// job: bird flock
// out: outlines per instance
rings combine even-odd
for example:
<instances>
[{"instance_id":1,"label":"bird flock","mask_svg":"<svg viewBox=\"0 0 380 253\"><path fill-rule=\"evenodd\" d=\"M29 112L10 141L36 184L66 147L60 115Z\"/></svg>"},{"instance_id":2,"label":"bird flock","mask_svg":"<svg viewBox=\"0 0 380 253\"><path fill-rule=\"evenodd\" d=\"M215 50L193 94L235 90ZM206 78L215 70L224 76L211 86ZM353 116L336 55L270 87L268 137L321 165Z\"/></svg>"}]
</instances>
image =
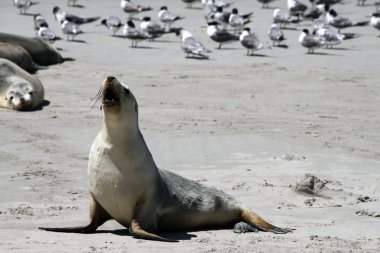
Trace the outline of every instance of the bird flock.
<instances>
[{"instance_id":1,"label":"bird flock","mask_svg":"<svg viewBox=\"0 0 380 253\"><path fill-rule=\"evenodd\" d=\"M186 8L197 8L202 12L207 35L217 45L216 49L223 49L225 44L239 42L247 51L247 55L255 55L256 51L267 48L276 47L289 48L284 42L286 38L284 31L288 29L300 31L298 39L300 46L305 47L308 54L313 54L317 48L331 48L341 43L345 40L357 37L355 33L343 33L342 30L351 27L371 25L380 32L380 0L373 0L375 9L370 18L366 20L352 20L348 17L339 14L339 4L346 0L310 0L309 6L297 0L281 0L287 2L287 8L273 8L272 24L268 27L268 38L272 43L262 42L249 24L254 22L254 13L252 9L244 13L240 13L238 8L239 2L229 3L217 0L181 0ZM152 42L166 34L175 34L181 38L181 47L188 58L197 58L208 59L211 51L205 47L201 41L192 35L189 28L181 26L175 27L176 22L186 19L186 17L173 13L167 5L155 10L150 6L139 5L138 0L120 0L120 8L128 15L124 20L114 15L102 18L98 16L90 17L82 17L71 14L56 6L52 11L56 21L60 23L62 31L68 41L75 41L75 37L84 32L79 26L100 20L100 25L104 26L110 31L112 36L130 39L132 48L136 48L141 41L148 41ZM46 41L51 42L62 39L52 31L43 15L36 13L33 17L36 36ZM12 0L14 5L18 10L20 14L26 14L29 9L39 3L28 0ZM257 0L266 9L280 0ZM67 6L84 6L77 4L78 0L67 0ZM357 0L357 6L363 6L367 0ZM305 21L312 21L310 28L305 27ZM154 11L157 18L149 16ZM116 34L122 29L122 35Z\"/></svg>"}]
</instances>

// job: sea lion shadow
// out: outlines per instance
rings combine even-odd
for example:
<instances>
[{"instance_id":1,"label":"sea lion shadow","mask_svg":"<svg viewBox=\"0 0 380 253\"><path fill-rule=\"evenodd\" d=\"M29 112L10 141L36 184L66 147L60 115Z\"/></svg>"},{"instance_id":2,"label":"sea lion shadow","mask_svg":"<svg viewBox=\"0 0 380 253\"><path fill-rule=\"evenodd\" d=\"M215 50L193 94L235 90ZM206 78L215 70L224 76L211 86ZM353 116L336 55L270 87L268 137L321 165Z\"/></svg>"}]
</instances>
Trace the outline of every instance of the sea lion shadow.
<instances>
[{"instance_id":1,"label":"sea lion shadow","mask_svg":"<svg viewBox=\"0 0 380 253\"><path fill-rule=\"evenodd\" d=\"M197 237L196 235L188 233L188 232L181 231L179 232L168 232L160 233L160 235L168 239L175 240L173 241L186 240L190 240L195 237ZM94 233L109 233L120 236L132 236L129 231L129 229L118 229L114 230L98 230Z\"/></svg>"}]
</instances>

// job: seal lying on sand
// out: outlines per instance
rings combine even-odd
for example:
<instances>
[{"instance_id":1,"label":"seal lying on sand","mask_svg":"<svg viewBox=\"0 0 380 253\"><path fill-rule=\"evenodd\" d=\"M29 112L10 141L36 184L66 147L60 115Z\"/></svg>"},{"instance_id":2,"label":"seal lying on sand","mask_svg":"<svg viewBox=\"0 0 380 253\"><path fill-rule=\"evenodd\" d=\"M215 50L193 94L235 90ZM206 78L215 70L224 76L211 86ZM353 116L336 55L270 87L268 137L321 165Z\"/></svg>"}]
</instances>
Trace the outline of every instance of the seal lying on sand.
<instances>
[{"instance_id":1,"label":"seal lying on sand","mask_svg":"<svg viewBox=\"0 0 380 253\"><path fill-rule=\"evenodd\" d=\"M17 110L31 110L35 109L43 102L44 98L44 89L42 84L37 77L31 75L22 69L12 62L5 59L0 59L0 107L2 107Z\"/></svg>"},{"instance_id":2,"label":"seal lying on sand","mask_svg":"<svg viewBox=\"0 0 380 253\"><path fill-rule=\"evenodd\" d=\"M4 58L8 60L13 62L23 69L30 73L35 73L38 69L38 67L29 54L24 48L16 44L10 43L6 43L0 42L0 58Z\"/></svg>"},{"instance_id":3,"label":"seal lying on sand","mask_svg":"<svg viewBox=\"0 0 380 253\"><path fill-rule=\"evenodd\" d=\"M135 98L130 89L110 75L103 83L99 98L101 98L104 115L104 122L102 128L93 143L90 154L88 168L90 199L90 223L84 227L61 228L39 228L44 230L58 232L92 233L107 220L113 219L129 229L130 233L135 237L152 240L173 241L155 234L159 231L190 230L205 228L217 228L229 226L239 222L235 227L234 232L263 231L277 233L288 233L292 230L280 228L270 224L223 192L213 188L209 188L168 171L158 169L139 129L138 118L138 106Z\"/></svg>"},{"instance_id":4,"label":"seal lying on sand","mask_svg":"<svg viewBox=\"0 0 380 253\"><path fill-rule=\"evenodd\" d=\"M63 58L59 52L48 44L42 40L38 38L27 37L11 34L4 33L0 33L0 42L4 42L16 44L22 47L29 53L32 58L34 62L40 65L45 66L61 63L67 60L73 60L69 58Z\"/></svg>"}]
</instances>

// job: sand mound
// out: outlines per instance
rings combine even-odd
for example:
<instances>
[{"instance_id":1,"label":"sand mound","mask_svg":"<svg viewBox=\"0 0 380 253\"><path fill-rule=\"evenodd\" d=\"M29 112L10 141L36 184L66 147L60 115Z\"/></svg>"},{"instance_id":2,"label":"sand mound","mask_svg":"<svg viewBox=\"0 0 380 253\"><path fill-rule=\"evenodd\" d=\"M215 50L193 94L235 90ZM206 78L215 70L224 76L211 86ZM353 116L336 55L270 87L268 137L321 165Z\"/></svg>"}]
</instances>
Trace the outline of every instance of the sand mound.
<instances>
[{"instance_id":1,"label":"sand mound","mask_svg":"<svg viewBox=\"0 0 380 253\"><path fill-rule=\"evenodd\" d=\"M334 181L321 179L313 175L309 174L305 174L305 176L299 180L293 185L290 186L290 191L288 192L290 205L301 206L326 207L331 207L335 206L337 207L347 205L352 205L360 203L365 202L375 201L376 199L366 196L359 195L349 191L345 189L339 181Z\"/></svg>"}]
</instances>

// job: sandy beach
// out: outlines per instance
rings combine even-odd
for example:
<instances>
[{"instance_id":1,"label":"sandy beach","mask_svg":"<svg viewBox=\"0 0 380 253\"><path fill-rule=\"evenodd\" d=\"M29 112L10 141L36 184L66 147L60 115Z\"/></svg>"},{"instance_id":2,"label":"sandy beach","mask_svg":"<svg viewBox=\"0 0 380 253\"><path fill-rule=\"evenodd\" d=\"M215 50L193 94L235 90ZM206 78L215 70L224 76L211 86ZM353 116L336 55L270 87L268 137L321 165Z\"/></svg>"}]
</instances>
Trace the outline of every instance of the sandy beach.
<instances>
[{"instance_id":1,"label":"sandy beach","mask_svg":"<svg viewBox=\"0 0 380 253\"><path fill-rule=\"evenodd\" d=\"M168 33L154 42L142 41L139 48L131 48L129 40L112 36L108 30L97 22L80 26L84 33L76 37L83 42L58 41L53 44L63 56L77 59L37 71L36 75L43 83L48 104L38 111L22 112L0 109L0 224L0 252L364 252L380 252L380 112L380 95L378 66L380 45L379 32L370 26L346 28L343 32L356 33L356 38L348 40L332 49L317 49L313 56L297 42L300 30L311 27L311 20L292 25L285 31L287 49L275 47L258 51L256 56L247 56L244 48L237 42L223 46L222 50L216 50L217 44L207 36L200 2L190 9L180 0L135 1L155 9L145 14L157 19L157 9L164 5L185 18L173 26L189 29L211 51L209 60L187 59L180 46L180 38ZM102 113L93 101L104 79L110 75L117 77L132 88L139 104L140 128L158 166L209 186L213 186L233 196L272 223L281 227L294 228L295 232L284 235L265 233L236 234L230 229L177 232L163 235L181 241L177 243L154 242L132 238L124 227L112 221L101 226L96 234L72 234L54 233L38 230L39 226L58 227L85 225L88 219L87 163L91 144L102 124ZM65 0L41 0L27 12L40 13L46 17L52 30L64 38L52 12L53 6L60 6L68 12L83 16L118 16L125 21L127 17L117 0L78 0L84 8L67 7ZM32 15L20 15L10 0L0 2L0 31L35 37ZM253 23L248 24L263 42L271 44L267 35L272 19L273 8L263 9L258 1L243 0L233 3L242 13L254 11ZM375 9L374 0L368 0L363 8L356 6L356 1L344 0L343 4L333 5L342 14L358 21L368 20ZM293 189L306 174L312 174L324 182L323 196L297 193ZM286 8L285 0L271 2L270 7Z\"/></svg>"}]
</instances>

